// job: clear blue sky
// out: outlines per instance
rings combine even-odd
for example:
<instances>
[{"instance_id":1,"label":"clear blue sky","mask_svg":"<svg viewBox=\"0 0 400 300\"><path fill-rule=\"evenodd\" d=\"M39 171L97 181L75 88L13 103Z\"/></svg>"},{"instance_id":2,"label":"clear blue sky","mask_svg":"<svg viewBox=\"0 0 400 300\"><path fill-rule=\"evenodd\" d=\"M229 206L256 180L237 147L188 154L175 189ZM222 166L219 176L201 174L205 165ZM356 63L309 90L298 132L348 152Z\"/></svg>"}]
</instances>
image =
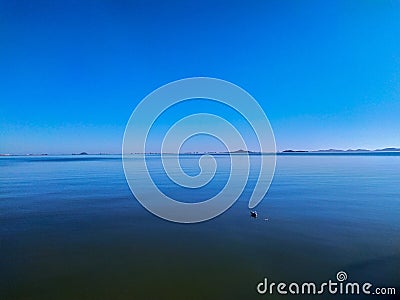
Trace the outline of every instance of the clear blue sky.
<instances>
[{"instance_id":1,"label":"clear blue sky","mask_svg":"<svg viewBox=\"0 0 400 300\"><path fill-rule=\"evenodd\" d=\"M141 99L156 88L171 81L187 77L200 76L216 77L230 81L244 88L258 100L269 118L274 130L278 149L359 148L400 147L400 1L392 1L116 1L5 1L0 1L0 153L38 153L107 152L120 153L125 125L132 111Z\"/></svg>"}]
</instances>

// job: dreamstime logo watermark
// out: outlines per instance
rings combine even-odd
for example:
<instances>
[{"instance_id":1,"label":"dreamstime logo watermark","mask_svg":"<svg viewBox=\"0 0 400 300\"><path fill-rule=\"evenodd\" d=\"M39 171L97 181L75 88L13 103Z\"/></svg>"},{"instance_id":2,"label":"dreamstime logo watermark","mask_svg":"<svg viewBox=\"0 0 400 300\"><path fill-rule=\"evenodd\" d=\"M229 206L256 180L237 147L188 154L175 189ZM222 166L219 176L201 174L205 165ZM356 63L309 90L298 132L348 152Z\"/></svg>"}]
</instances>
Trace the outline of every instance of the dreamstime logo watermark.
<instances>
[{"instance_id":1,"label":"dreamstime logo watermark","mask_svg":"<svg viewBox=\"0 0 400 300\"><path fill-rule=\"evenodd\" d=\"M275 283L277 282L269 282L267 278L257 284L256 288L258 293L263 295L266 294L276 294L285 295L289 294L296 295L304 294L311 295L318 295L326 293L336 295L358 295L362 294L367 295L395 295L397 290L393 287L374 287L372 283L368 282L361 283L355 282L346 282L348 278L347 273L343 271L339 271L336 275L336 280L329 279L328 281L317 284L314 282L305 282L301 283L293 282L289 283L283 282Z\"/></svg>"},{"instance_id":2,"label":"dreamstime logo watermark","mask_svg":"<svg viewBox=\"0 0 400 300\"><path fill-rule=\"evenodd\" d=\"M146 154L146 144L150 130L158 118L174 105L193 99L205 99L225 105L239 113L250 125L258 141L259 148L261 153L269 153L269 155L260 155L260 170L249 201L249 208L253 208L260 203L269 189L275 170L276 150L273 132L265 113L255 99L243 89L229 82L215 78L197 77L172 82L157 89L144 98L134 110L126 126L122 149L122 157L125 176L132 192L136 198L147 210L160 217L171 221L183 223L193 223L208 220L219 215L228 209L241 195L248 181L250 168L250 158L248 153L244 152L240 155L230 155L230 174L225 186L215 195L204 201L194 203L180 202L161 191L151 176L147 165ZM163 138L160 154L164 170L171 181L182 187L197 189L206 185L214 178L217 168L217 161L213 155L207 154L201 155L199 159L200 174L194 176L190 176L184 172L180 164L179 155L165 155L166 152L179 154L183 144L190 138L199 134L209 135L217 139L224 144L226 149L231 153L239 149L249 150L239 128L215 112L190 114L185 116L173 124ZM197 124L196 129L189 125ZM133 153L141 153L138 155L130 155Z\"/></svg>"}]
</instances>

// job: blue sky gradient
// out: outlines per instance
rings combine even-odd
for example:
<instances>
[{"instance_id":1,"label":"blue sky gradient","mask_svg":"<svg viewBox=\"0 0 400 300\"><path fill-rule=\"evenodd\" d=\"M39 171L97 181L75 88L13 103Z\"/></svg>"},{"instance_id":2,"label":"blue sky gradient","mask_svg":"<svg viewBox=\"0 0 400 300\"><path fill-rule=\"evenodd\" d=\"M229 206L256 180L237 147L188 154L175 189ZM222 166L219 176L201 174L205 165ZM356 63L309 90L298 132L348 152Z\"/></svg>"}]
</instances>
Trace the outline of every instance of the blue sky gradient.
<instances>
[{"instance_id":1,"label":"blue sky gradient","mask_svg":"<svg viewBox=\"0 0 400 300\"><path fill-rule=\"evenodd\" d=\"M248 91L260 104L266 112L274 131L278 150L291 149L361 148L400 147L400 1L141 1L0 1L0 153L54 153L99 152L120 153L124 128L135 106L151 91L169 82L187 77L204 76L220 78L236 84ZM200 142L198 151L209 150Z\"/></svg>"}]
</instances>

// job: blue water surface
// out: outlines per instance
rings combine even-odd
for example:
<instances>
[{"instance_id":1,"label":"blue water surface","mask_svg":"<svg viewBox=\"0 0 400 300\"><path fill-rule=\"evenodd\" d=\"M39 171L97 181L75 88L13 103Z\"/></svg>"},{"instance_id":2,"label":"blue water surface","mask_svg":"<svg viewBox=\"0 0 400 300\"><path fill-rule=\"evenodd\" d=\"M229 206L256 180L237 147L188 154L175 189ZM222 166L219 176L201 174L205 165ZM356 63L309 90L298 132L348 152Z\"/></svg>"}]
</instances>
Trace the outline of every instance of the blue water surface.
<instances>
[{"instance_id":1,"label":"blue water surface","mask_svg":"<svg viewBox=\"0 0 400 300\"><path fill-rule=\"evenodd\" d=\"M120 156L38 156L0 157L0 299L247 299L264 297L257 294L255 285L266 277L271 281L300 282L309 281L322 282L335 278L337 271L345 271L351 281L370 282L377 286L395 286L400 294L400 155L380 153L376 155L301 155L291 154L278 156L275 176L268 193L257 209L260 218L250 219L247 204L257 177L257 166L252 169L249 181L242 196L227 212L212 220L197 224L177 224L160 219L147 211L135 200L126 182ZM200 201L217 193L226 182L229 166L225 156L215 156L219 165L216 178L201 191L176 187L165 176L157 154L148 161L153 180L160 180L163 191L184 201ZM182 159L183 169L193 176L199 172L198 155L188 155ZM347 297L335 295L320 295L317 299L340 299ZM268 295L268 299L283 298L277 295ZM383 299L393 299L387 295Z\"/></svg>"}]
</instances>

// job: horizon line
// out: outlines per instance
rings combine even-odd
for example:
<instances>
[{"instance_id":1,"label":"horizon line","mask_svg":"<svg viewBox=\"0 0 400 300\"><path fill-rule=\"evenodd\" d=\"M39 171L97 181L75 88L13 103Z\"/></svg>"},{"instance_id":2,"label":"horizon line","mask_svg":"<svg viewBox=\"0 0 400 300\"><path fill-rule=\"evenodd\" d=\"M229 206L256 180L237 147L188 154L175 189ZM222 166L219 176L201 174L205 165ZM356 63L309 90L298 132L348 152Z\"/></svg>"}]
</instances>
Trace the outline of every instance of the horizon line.
<instances>
[{"instance_id":1,"label":"horizon line","mask_svg":"<svg viewBox=\"0 0 400 300\"><path fill-rule=\"evenodd\" d=\"M291 153L339 153L348 152L352 153L357 152L400 152L400 148L394 147L384 147L386 148L368 149L364 149L360 148L356 149L336 149L332 148L328 149L306 150L300 150L288 149L280 151L272 152L265 152L246 150L239 149L239 150L228 152L230 151L197 151L177 153L167 152L152 152L152 151L143 153L137 152L125 153L124 155L144 155L144 154L151 155L163 154L174 155L187 155L210 154L268 154ZM123 155L122 153L109 153L105 152L93 153L82 152L80 153L34 153L22 154L4 153L0 153L0 156L64 156L71 155L75 156L96 155Z\"/></svg>"}]
</instances>

